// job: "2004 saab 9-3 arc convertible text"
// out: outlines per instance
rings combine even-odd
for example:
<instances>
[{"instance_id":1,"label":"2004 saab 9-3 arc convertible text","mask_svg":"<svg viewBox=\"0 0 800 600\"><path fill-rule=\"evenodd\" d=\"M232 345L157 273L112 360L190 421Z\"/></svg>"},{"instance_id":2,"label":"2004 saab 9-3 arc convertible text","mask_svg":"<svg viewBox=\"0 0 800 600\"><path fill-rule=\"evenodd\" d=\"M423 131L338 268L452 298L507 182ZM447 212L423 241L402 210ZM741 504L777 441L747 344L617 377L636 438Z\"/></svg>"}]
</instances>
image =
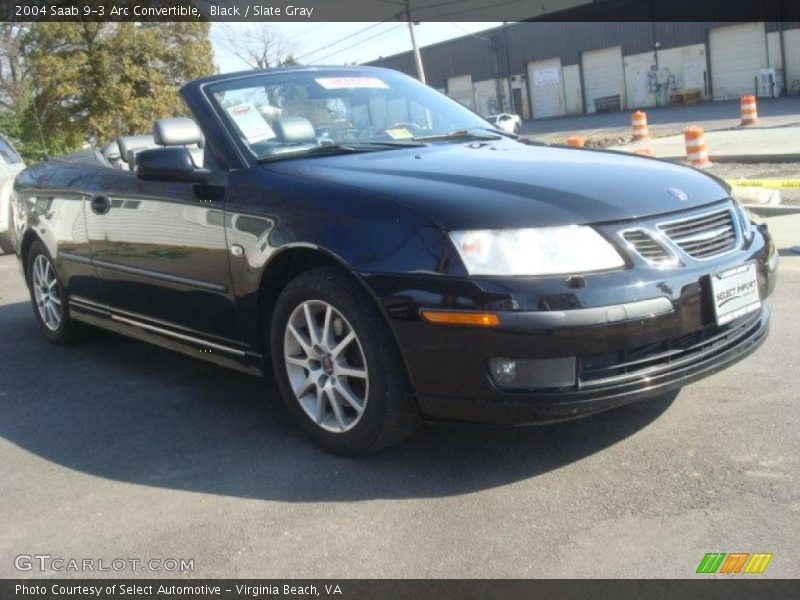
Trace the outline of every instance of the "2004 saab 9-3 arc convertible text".
<instances>
[{"instance_id":1,"label":"2004 saab 9-3 arc convertible text","mask_svg":"<svg viewBox=\"0 0 800 600\"><path fill-rule=\"evenodd\" d=\"M152 135L122 137L97 150L75 153L28 168L15 180L15 240L44 336L58 343L72 340L83 324L97 325L254 374L273 372L288 409L317 442L336 452L358 453L384 448L411 434L422 419L518 424L575 417L661 394L722 369L752 352L766 338L769 314L764 300L774 289L777 254L766 229L753 226L721 182L698 171L649 158L597 151L524 145L445 96L400 73L374 68L295 67L215 76L190 83L180 92L197 120L173 118L156 121Z\"/></svg>"}]
</instances>

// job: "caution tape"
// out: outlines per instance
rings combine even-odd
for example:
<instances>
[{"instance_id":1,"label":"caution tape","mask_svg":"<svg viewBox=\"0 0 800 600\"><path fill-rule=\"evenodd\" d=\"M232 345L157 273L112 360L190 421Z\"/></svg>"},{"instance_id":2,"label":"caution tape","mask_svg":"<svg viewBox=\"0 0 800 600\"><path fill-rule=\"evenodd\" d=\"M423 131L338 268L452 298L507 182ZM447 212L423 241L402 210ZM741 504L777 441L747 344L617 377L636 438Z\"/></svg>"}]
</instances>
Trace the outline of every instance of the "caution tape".
<instances>
[{"instance_id":1,"label":"caution tape","mask_svg":"<svg viewBox=\"0 0 800 600\"><path fill-rule=\"evenodd\" d=\"M734 187L747 187L769 189L800 189L800 179L729 179L731 180L726 180L728 184Z\"/></svg>"}]
</instances>

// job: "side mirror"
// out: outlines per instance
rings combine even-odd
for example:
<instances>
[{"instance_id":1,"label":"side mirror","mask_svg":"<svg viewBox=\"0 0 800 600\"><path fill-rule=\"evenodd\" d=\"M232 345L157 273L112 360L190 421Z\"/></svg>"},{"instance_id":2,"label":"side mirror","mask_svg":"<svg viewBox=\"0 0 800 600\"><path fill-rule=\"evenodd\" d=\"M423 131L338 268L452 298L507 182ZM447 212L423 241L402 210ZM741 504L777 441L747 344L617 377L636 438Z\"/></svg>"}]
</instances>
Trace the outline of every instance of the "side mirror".
<instances>
[{"instance_id":1,"label":"side mirror","mask_svg":"<svg viewBox=\"0 0 800 600\"><path fill-rule=\"evenodd\" d=\"M211 170L197 167L192 160L189 150L184 147L167 147L143 150L135 155L136 176L145 180L160 180L176 182L199 183L207 183L211 177Z\"/></svg>"}]
</instances>

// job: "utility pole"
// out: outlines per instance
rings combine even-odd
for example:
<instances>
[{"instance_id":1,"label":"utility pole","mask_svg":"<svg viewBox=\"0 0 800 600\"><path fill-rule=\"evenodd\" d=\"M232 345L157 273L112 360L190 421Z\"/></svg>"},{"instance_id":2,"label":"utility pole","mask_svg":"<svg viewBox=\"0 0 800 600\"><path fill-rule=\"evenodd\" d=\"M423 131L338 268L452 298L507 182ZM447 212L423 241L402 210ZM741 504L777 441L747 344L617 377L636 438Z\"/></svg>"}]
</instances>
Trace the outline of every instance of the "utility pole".
<instances>
[{"instance_id":1,"label":"utility pole","mask_svg":"<svg viewBox=\"0 0 800 600\"><path fill-rule=\"evenodd\" d=\"M425 75L420 52L417 43L414 30L414 24L411 18L410 7L410 0L405 0L405 11L409 29L413 51L415 60L418 79L423 83L426 83Z\"/></svg>"}]
</instances>

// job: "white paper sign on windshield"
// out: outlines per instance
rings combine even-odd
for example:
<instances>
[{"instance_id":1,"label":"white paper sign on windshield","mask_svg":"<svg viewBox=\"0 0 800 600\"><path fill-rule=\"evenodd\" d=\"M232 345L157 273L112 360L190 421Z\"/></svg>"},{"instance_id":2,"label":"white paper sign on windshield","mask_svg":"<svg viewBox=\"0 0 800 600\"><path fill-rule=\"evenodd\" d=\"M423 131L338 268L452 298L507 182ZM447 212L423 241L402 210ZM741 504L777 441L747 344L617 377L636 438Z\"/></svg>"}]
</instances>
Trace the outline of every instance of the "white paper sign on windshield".
<instances>
[{"instance_id":1,"label":"white paper sign on windshield","mask_svg":"<svg viewBox=\"0 0 800 600\"><path fill-rule=\"evenodd\" d=\"M315 81L325 89L344 89L363 88L386 89L390 87L378 78L370 77L332 77L328 78L316 78Z\"/></svg>"},{"instance_id":2,"label":"white paper sign on windshield","mask_svg":"<svg viewBox=\"0 0 800 600\"><path fill-rule=\"evenodd\" d=\"M252 103L246 103L227 108L227 111L247 141L251 144L270 139L276 137L274 131L264 119L256 108Z\"/></svg>"}]
</instances>

